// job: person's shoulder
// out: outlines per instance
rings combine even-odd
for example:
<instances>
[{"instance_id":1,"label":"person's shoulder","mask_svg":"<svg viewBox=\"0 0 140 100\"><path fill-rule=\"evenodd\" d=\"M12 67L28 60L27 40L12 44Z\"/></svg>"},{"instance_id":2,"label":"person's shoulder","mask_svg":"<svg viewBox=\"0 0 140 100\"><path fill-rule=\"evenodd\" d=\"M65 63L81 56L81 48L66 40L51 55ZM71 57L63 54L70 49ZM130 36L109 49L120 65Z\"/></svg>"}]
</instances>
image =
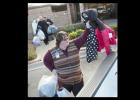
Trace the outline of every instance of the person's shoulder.
<instances>
[{"instance_id":1,"label":"person's shoulder","mask_svg":"<svg viewBox=\"0 0 140 100\"><path fill-rule=\"evenodd\" d=\"M101 30L98 28L95 30L99 32L100 31L101 32L112 31L112 28L110 26L106 25L104 26L106 27L102 30Z\"/></svg>"},{"instance_id":2,"label":"person's shoulder","mask_svg":"<svg viewBox=\"0 0 140 100\"><path fill-rule=\"evenodd\" d=\"M58 48L56 47L54 47L50 49L49 48L48 52L52 53L56 51Z\"/></svg>"},{"instance_id":3,"label":"person's shoulder","mask_svg":"<svg viewBox=\"0 0 140 100\"><path fill-rule=\"evenodd\" d=\"M42 22L43 21L39 21L38 24L41 24Z\"/></svg>"},{"instance_id":4,"label":"person's shoulder","mask_svg":"<svg viewBox=\"0 0 140 100\"><path fill-rule=\"evenodd\" d=\"M51 55L55 49L55 47L54 47L50 49L46 52L45 57L47 57Z\"/></svg>"},{"instance_id":5,"label":"person's shoulder","mask_svg":"<svg viewBox=\"0 0 140 100\"><path fill-rule=\"evenodd\" d=\"M51 19L46 19L46 21L51 21Z\"/></svg>"}]
</instances>

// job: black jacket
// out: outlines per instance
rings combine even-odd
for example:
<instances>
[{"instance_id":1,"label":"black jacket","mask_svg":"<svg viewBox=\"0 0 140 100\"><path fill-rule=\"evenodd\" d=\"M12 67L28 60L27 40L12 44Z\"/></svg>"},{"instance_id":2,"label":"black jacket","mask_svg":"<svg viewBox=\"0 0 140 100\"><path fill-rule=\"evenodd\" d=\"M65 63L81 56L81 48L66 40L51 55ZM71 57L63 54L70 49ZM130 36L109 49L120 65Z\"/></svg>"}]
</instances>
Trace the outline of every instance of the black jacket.
<instances>
[{"instance_id":1,"label":"black jacket","mask_svg":"<svg viewBox=\"0 0 140 100\"><path fill-rule=\"evenodd\" d=\"M45 20L43 20L38 22L36 34L38 31L38 29L41 29L46 35L47 33L47 31L49 24L46 23L49 22L50 22L51 25L54 23L49 19Z\"/></svg>"}]
</instances>

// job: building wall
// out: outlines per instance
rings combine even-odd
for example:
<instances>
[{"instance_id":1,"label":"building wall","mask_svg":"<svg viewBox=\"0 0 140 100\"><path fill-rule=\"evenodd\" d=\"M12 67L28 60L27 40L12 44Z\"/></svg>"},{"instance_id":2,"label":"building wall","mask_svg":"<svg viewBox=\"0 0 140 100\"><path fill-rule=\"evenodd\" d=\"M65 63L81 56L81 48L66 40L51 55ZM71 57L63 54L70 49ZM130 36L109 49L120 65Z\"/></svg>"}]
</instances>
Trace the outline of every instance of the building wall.
<instances>
[{"instance_id":1,"label":"building wall","mask_svg":"<svg viewBox=\"0 0 140 100\"><path fill-rule=\"evenodd\" d=\"M41 15L46 17L52 20L57 27L62 26L63 26L67 25L71 23L70 17L70 13L68 13L68 11L53 12L52 13L51 6L47 6L40 8L40 7L32 9L28 9L28 39L32 39L33 35L32 34L32 25L31 25L33 20L37 18L37 17Z\"/></svg>"},{"instance_id":2,"label":"building wall","mask_svg":"<svg viewBox=\"0 0 140 100\"><path fill-rule=\"evenodd\" d=\"M33 35L32 34L32 28L31 24L34 18L35 20L37 17L41 15L47 17L52 20L57 27L62 27L66 25L70 25L69 24L75 23L75 21L76 17L73 16L76 16L76 12L75 9L76 9L73 3L67 3L67 9L66 11L52 12L51 6L47 5L48 6L39 7L32 9L28 9L28 39L32 39ZM97 6L101 6L105 4L106 3L102 4L104 3L79 3L80 9L80 13L84 10L88 9L91 8L89 9L96 8ZM82 17L81 20L82 22Z\"/></svg>"}]
</instances>

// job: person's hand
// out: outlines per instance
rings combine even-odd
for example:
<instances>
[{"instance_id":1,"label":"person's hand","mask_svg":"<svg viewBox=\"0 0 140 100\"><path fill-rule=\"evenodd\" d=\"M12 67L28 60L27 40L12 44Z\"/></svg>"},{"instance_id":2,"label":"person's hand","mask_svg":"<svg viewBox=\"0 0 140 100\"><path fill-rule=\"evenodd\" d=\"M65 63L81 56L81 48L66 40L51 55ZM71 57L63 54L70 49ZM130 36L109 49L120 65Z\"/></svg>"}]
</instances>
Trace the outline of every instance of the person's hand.
<instances>
[{"instance_id":1,"label":"person's hand","mask_svg":"<svg viewBox=\"0 0 140 100\"><path fill-rule=\"evenodd\" d=\"M61 89L63 86L62 82L58 79L58 85L57 83L58 89Z\"/></svg>"},{"instance_id":2,"label":"person's hand","mask_svg":"<svg viewBox=\"0 0 140 100\"><path fill-rule=\"evenodd\" d=\"M52 23L48 22L46 23L49 25Z\"/></svg>"},{"instance_id":3,"label":"person's hand","mask_svg":"<svg viewBox=\"0 0 140 100\"><path fill-rule=\"evenodd\" d=\"M86 27L87 29L91 28L90 22L88 20L86 23Z\"/></svg>"}]
</instances>

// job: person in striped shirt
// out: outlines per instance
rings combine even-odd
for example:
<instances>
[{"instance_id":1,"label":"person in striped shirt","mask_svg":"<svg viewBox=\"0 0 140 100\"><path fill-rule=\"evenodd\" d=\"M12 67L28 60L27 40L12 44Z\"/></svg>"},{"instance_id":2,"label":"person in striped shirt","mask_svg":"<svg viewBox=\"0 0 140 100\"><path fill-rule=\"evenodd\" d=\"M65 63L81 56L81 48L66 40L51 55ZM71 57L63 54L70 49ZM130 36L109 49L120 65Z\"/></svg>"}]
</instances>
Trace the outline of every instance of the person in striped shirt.
<instances>
[{"instance_id":1,"label":"person in striped shirt","mask_svg":"<svg viewBox=\"0 0 140 100\"><path fill-rule=\"evenodd\" d=\"M58 32L56 36L56 46L48 51L45 55L43 61L45 65L50 71L54 71L52 70L55 69L58 77L58 80L59 88L63 87L67 89L70 93L72 91L74 95L75 96L76 96L83 86L84 84L83 80L83 76L82 72L80 68L80 64L79 51L82 46L86 41L87 37L87 30L85 30L81 36L76 39L69 41L68 34L66 32L62 31Z\"/></svg>"}]
</instances>

